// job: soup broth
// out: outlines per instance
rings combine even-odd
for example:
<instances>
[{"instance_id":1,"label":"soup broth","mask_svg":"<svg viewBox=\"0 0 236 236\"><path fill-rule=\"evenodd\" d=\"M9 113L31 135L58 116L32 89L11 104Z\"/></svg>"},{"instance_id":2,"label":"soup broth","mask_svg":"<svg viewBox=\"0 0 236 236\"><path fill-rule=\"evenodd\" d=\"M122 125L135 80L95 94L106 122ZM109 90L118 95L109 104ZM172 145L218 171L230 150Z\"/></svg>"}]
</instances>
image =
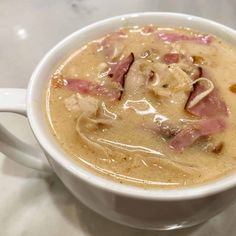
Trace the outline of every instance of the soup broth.
<instances>
[{"instance_id":1,"label":"soup broth","mask_svg":"<svg viewBox=\"0 0 236 236\"><path fill-rule=\"evenodd\" d=\"M152 25L142 27L125 27L86 44L75 52L60 65L50 78L47 90L45 109L52 132L63 149L80 165L103 176L119 182L149 188L176 188L199 184L214 180L232 172L236 167L236 84L235 76L236 64L236 49L216 36L196 32L190 29L180 28L164 28Z\"/></svg>"}]
</instances>

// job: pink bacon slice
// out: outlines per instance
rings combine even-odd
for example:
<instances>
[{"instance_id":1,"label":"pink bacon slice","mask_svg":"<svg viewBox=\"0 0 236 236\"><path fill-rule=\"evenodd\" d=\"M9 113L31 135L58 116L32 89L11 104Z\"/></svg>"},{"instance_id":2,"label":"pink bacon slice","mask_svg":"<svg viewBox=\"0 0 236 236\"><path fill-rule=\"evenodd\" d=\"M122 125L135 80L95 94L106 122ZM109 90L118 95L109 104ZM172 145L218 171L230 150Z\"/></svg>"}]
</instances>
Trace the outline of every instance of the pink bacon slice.
<instances>
[{"instance_id":1,"label":"pink bacon slice","mask_svg":"<svg viewBox=\"0 0 236 236\"><path fill-rule=\"evenodd\" d=\"M223 116L228 116L228 110L226 105L224 101L220 98L218 90L216 88L207 96L200 101L194 106L190 108L188 106L189 103L198 95L207 89L204 86L199 83L194 84L194 89L190 95L185 108L187 111L196 116L203 117Z\"/></svg>"},{"instance_id":2,"label":"pink bacon slice","mask_svg":"<svg viewBox=\"0 0 236 236\"><path fill-rule=\"evenodd\" d=\"M203 119L196 125L190 125L186 128L182 130L170 141L169 145L176 150L183 151L183 149L190 146L198 139L203 136L213 135L217 133L220 133L224 131L226 127L226 121L225 119L228 115L228 109L224 101L220 97L218 90L216 88L204 98L197 103L197 104L192 107L188 107L189 103L197 96L206 90L206 87L198 82L194 86L194 88L186 104L185 109L190 113Z\"/></svg>"},{"instance_id":3,"label":"pink bacon slice","mask_svg":"<svg viewBox=\"0 0 236 236\"><path fill-rule=\"evenodd\" d=\"M110 85L110 86L103 84L96 83L91 81L80 79L65 79L63 80L64 86L68 89L79 93L88 95L93 96L102 96L112 101L120 99L123 91L125 75L127 74L130 67L134 60L134 56L132 52L127 58L125 58L117 63L112 65L112 67L109 76L112 77L112 82L119 84L119 87L114 86L114 87Z\"/></svg>"},{"instance_id":4,"label":"pink bacon slice","mask_svg":"<svg viewBox=\"0 0 236 236\"><path fill-rule=\"evenodd\" d=\"M112 64L111 67L109 74L109 75L112 79L112 81L118 83L124 88L125 76L128 72L134 60L134 55L132 52L129 56L121 60L116 63Z\"/></svg>"},{"instance_id":5,"label":"pink bacon slice","mask_svg":"<svg viewBox=\"0 0 236 236\"><path fill-rule=\"evenodd\" d=\"M103 39L98 44L98 51L102 51L105 57L109 58L107 59L111 59L112 55L114 55L115 48L117 43L122 42L126 37L127 39L127 34L126 34L122 31L116 31L109 34Z\"/></svg>"},{"instance_id":6,"label":"pink bacon slice","mask_svg":"<svg viewBox=\"0 0 236 236\"><path fill-rule=\"evenodd\" d=\"M169 42L169 43L173 42L182 41L188 41L196 43L205 45L209 45L212 41L213 40L212 36L208 35L199 35L191 36L180 34L178 34L170 32L159 32L158 35L159 38L165 42Z\"/></svg>"},{"instance_id":7,"label":"pink bacon slice","mask_svg":"<svg viewBox=\"0 0 236 236\"><path fill-rule=\"evenodd\" d=\"M166 53L163 57L162 59L164 63L168 64L177 63L179 62L180 58L180 54L178 53Z\"/></svg>"},{"instance_id":8,"label":"pink bacon slice","mask_svg":"<svg viewBox=\"0 0 236 236\"><path fill-rule=\"evenodd\" d=\"M219 133L225 130L226 126L224 119L220 117L215 117L199 121L196 125L192 125L182 130L173 138L171 140L169 144L170 147L178 151L182 151L187 147L191 146L195 141L202 137Z\"/></svg>"},{"instance_id":9,"label":"pink bacon slice","mask_svg":"<svg viewBox=\"0 0 236 236\"><path fill-rule=\"evenodd\" d=\"M73 91L83 94L94 96L102 96L112 101L117 100L120 96L120 90L116 88L110 88L104 85L92 82L87 80L77 79L65 79L65 87L70 90Z\"/></svg>"},{"instance_id":10,"label":"pink bacon slice","mask_svg":"<svg viewBox=\"0 0 236 236\"><path fill-rule=\"evenodd\" d=\"M179 126L171 124L172 123L166 122L162 122L158 124L156 123L143 123L142 126L145 129L151 131L156 134L159 135L160 135L165 138L170 138L178 134L180 130Z\"/></svg>"}]
</instances>

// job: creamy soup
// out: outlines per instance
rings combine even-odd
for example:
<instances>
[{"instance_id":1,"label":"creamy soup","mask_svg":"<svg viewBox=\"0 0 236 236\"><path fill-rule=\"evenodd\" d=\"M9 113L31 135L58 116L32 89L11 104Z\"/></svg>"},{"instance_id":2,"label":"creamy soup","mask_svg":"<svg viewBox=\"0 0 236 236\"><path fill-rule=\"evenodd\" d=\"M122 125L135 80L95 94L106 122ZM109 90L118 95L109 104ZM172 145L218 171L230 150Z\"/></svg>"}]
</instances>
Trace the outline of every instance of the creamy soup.
<instances>
[{"instance_id":1,"label":"creamy soup","mask_svg":"<svg viewBox=\"0 0 236 236\"><path fill-rule=\"evenodd\" d=\"M206 34L183 28L164 28L151 25L143 27L130 27L122 28L103 37L88 43L76 51L68 58L60 64L49 80L46 96L45 110L53 134L63 149L80 165L100 175L121 183L129 184L149 188L176 188L204 183L218 178L230 173L236 169L236 83L235 75L236 65L236 49L219 38Z\"/></svg>"}]
</instances>

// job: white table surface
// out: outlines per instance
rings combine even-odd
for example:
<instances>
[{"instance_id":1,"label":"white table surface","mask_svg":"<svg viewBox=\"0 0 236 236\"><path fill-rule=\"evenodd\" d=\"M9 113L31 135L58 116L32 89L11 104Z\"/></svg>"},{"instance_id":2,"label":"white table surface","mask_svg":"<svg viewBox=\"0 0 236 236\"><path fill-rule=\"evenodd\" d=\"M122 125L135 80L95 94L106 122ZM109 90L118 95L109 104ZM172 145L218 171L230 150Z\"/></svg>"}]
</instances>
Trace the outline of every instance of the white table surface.
<instances>
[{"instance_id":1,"label":"white table surface","mask_svg":"<svg viewBox=\"0 0 236 236\"><path fill-rule=\"evenodd\" d=\"M236 0L230 0L100 0L49 0L45 1L39 0L0 0L0 87L16 87L25 88L35 66L46 52L55 44L64 37L81 27L101 19L115 15L133 12L150 11L168 11L188 13L212 19L236 29ZM181 236L230 236L236 235L236 204L219 215L202 225L190 229L168 232L147 231L134 229L111 222L98 215L81 204L70 194L56 176L44 176L36 171L25 168L15 163L0 153L0 236L7 236L81 236L85 235L94 236L170 236L174 235ZM25 118L10 114L0 114L0 122L9 128L13 133L27 141L32 142L32 135Z\"/></svg>"}]
</instances>

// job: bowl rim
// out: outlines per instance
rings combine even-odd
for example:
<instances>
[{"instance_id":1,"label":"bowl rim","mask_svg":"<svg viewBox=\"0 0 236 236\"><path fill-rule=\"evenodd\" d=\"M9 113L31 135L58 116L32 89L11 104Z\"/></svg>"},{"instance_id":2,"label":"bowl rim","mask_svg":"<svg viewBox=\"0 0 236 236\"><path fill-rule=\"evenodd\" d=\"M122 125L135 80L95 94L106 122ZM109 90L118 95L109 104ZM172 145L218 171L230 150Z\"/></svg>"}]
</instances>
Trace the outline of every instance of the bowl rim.
<instances>
[{"instance_id":1,"label":"bowl rim","mask_svg":"<svg viewBox=\"0 0 236 236\"><path fill-rule=\"evenodd\" d=\"M41 146L50 156L58 164L74 175L76 177L92 186L113 194L140 199L167 201L172 201L187 200L201 198L225 191L236 186L236 174L231 174L220 179L211 182L196 186L189 186L185 188L163 189L158 189L154 188L150 189L146 189L125 184L121 184L98 175L74 162L74 161L56 147L49 144L47 134L43 132L35 117L37 108L31 104L37 89L37 81L39 80L41 72L49 59L53 57L56 52L62 49L65 44L80 34L82 34L94 29L99 26L109 24L124 19L154 16L161 17L169 17L183 19L194 22L200 22L211 27L216 27L223 30L236 38L236 31L228 27L214 21L191 15L179 13L165 12L142 12L140 13L131 13L112 17L102 20L79 29L62 40L51 49L42 59L35 69L30 79L27 91L27 96L26 100L27 106L27 113L30 125L35 136Z\"/></svg>"}]
</instances>

